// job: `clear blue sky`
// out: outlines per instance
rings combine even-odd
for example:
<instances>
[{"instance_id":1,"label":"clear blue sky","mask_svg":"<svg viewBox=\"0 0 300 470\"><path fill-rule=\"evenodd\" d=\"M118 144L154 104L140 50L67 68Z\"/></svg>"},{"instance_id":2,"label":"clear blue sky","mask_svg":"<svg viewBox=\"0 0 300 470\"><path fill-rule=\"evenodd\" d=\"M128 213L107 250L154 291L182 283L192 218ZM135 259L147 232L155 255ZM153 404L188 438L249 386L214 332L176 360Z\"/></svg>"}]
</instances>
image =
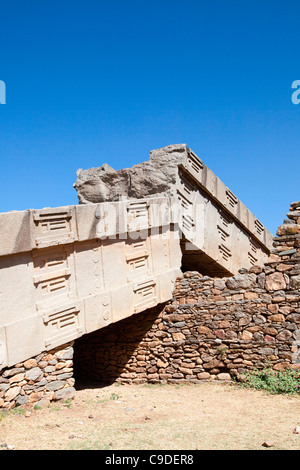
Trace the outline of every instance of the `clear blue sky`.
<instances>
[{"instance_id":1,"label":"clear blue sky","mask_svg":"<svg viewBox=\"0 0 300 470\"><path fill-rule=\"evenodd\" d=\"M0 79L6 83L6 105L0 105L1 212L78 203L74 185L77 168L88 168L108 163L117 170L147 160L151 150L175 143L186 143L273 233L282 222L291 202L300 199L300 106L292 103L292 81L300 79L300 0L184 0L138 0L50 0L2 0L0 6Z\"/></svg>"}]
</instances>

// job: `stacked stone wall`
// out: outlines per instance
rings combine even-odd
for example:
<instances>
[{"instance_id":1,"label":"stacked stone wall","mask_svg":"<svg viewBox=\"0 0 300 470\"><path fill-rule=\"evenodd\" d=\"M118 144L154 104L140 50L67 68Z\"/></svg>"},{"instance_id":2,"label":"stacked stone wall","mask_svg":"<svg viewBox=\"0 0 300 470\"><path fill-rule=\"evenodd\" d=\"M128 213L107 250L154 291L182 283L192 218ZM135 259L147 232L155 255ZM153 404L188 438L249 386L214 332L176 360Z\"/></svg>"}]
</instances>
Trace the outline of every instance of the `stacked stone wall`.
<instances>
[{"instance_id":1,"label":"stacked stone wall","mask_svg":"<svg viewBox=\"0 0 300 470\"><path fill-rule=\"evenodd\" d=\"M13 367L3 369L0 374L0 408L5 409L10 409L16 406L22 406L26 408L30 408L34 406L44 406L55 400L65 400L73 397L75 393L73 373L73 350L72 343L69 343L53 350L39 354L40 355L17 364Z\"/></svg>"}]
</instances>

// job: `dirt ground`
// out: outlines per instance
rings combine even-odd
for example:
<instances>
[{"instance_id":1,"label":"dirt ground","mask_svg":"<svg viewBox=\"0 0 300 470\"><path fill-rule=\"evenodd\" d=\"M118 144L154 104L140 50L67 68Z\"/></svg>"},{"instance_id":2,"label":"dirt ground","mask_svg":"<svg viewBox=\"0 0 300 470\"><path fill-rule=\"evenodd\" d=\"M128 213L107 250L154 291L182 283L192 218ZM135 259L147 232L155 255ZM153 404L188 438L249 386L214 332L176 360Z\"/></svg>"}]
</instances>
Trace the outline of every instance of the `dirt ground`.
<instances>
[{"instance_id":1,"label":"dirt ground","mask_svg":"<svg viewBox=\"0 0 300 470\"><path fill-rule=\"evenodd\" d=\"M0 450L13 450L300 450L300 434L294 431L300 424L300 396L272 395L265 392L243 389L224 383L204 383L187 385L112 385L104 387L84 388L78 390L74 399L65 403L53 403L47 407L26 412L22 409L14 409L0 417Z\"/></svg>"}]
</instances>

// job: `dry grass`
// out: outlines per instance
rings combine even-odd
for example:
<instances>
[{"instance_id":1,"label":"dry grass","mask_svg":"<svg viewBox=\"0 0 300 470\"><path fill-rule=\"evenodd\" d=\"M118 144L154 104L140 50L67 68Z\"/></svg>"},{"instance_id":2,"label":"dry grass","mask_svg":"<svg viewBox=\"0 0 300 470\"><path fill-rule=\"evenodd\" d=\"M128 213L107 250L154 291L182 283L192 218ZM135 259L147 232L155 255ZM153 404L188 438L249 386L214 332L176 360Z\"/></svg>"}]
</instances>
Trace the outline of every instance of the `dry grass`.
<instances>
[{"instance_id":1,"label":"dry grass","mask_svg":"<svg viewBox=\"0 0 300 470\"><path fill-rule=\"evenodd\" d=\"M293 432L296 426L300 425L300 396L273 395L263 392L237 388L228 384L214 383L206 383L197 385L136 385L124 386L112 385L101 388L81 389L70 403L60 404L52 404L46 408L34 410L27 416L19 410L11 411L0 420L0 445L6 443L10 448L26 450L170 450L264 450L263 443L267 441L273 441L272 450L300 450L300 435Z\"/></svg>"}]
</instances>

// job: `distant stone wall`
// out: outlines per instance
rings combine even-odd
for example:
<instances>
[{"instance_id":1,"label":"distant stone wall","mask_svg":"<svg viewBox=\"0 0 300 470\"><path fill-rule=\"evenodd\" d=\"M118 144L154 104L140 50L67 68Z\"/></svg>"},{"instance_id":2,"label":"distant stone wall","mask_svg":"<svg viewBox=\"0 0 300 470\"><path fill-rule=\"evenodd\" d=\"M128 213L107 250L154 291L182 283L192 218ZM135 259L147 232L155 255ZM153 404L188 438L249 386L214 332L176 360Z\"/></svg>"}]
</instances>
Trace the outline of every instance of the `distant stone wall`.
<instances>
[{"instance_id":1,"label":"distant stone wall","mask_svg":"<svg viewBox=\"0 0 300 470\"><path fill-rule=\"evenodd\" d=\"M300 367L299 345L300 338L300 202L292 204L287 221L278 229L273 252L263 267L254 266L247 271L242 269L239 275L227 278L213 278L194 272L186 272L177 278L172 300L160 310L156 308L126 319L77 340L76 345L75 363L80 371L79 375L102 381L116 381L126 383L195 381L211 379L229 379L233 376L239 376L250 370L268 367L277 370Z\"/></svg>"},{"instance_id":2,"label":"distant stone wall","mask_svg":"<svg viewBox=\"0 0 300 470\"><path fill-rule=\"evenodd\" d=\"M13 367L3 369L0 374L0 408L5 409L10 409L22 404L25 408L30 408L34 406L44 406L55 400L63 400L71 398L75 395L73 372L73 342L50 351L42 353L33 358L17 364Z\"/></svg>"}]
</instances>

